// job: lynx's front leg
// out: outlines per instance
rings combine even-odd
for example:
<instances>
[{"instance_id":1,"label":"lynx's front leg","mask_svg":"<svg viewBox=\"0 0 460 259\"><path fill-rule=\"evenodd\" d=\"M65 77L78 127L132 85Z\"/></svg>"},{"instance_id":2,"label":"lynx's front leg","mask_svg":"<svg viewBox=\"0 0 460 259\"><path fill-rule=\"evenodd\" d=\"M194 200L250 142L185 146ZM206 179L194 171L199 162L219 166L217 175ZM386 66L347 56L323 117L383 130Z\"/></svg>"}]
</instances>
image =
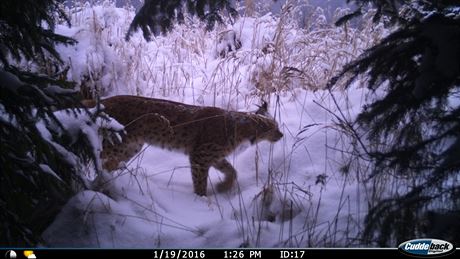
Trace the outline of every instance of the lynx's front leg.
<instances>
[{"instance_id":1,"label":"lynx's front leg","mask_svg":"<svg viewBox=\"0 0 460 259\"><path fill-rule=\"evenodd\" d=\"M201 145L193 150L190 154L190 161L191 165L192 177L194 188L194 192L198 195L202 196L206 196L207 185L209 169L211 166L216 165L218 161L222 160L223 148L217 145L209 143Z\"/></svg>"},{"instance_id":2,"label":"lynx's front leg","mask_svg":"<svg viewBox=\"0 0 460 259\"><path fill-rule=\"evenodd\" d=\"M224 181L223 181L217 185L217 191L220 192L224 192L229 190L232 188L233 184L237 177L237 173L233 166L225 159L223 159L213 165L213 167L221 172L225 175Z\"/></svg>"},{"instance_id":3,"label":"lynx's front leg","mask_svg":"<svg viewBox=\"0 0 460 259\"><path fill-rule=\"evenodd\" d=\"M206 196L207 185L208 173L210 167L210 163L204 158L198 154L191 154L190 156L190 160L192 175L192 179L195 193L200 196Z\"/></svg>"}]
</instances>

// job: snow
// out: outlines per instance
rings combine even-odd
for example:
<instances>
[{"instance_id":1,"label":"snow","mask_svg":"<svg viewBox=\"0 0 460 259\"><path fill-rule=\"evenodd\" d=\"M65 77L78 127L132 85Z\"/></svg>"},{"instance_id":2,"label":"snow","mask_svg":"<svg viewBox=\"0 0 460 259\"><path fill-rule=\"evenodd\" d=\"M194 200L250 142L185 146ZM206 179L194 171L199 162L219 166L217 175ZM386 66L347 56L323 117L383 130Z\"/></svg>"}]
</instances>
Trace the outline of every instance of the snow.
<instances>
[{"instance_id":1,"label":"snow","mask_svg":"<svg viewBox=\"0 0 460 259\"><path fill-rule=\"evenodd\" d=\"M133 16L132 10L118 8L106 3L102 6L84 6L71 16L74 28L58 27L58 32L75 38L80 42L75 46L60 46L59 51L70 66L68 77L80 83L95 86L102 95L135 94L178 101L198 105L206 105L241 111L254 111L262 98L270 103L269 110L278 123L285 137L275 144L263 142L253 146L244 145L227 158L238 171L237 185L231 192L220 194L214 191L214 187L222 178L222 174L211 168L207 197L199 197L193 193L189 162L186 155L145 145L141 153L127 163L127 169L101 174L94 180L91 190L82 191L69 200L55 220L43 234L44 246L65 247L146 248L159 247L300 247L345 246L354 244L348 237L358 234L366 210L363 190L364 184L357 181L359 165L351 163L347 152L351 150L350 140L343 135L334 115L342 113L351 121L366 102L365 90L359 87L359 81L353 89L330 92L323 89L328 79L350 59L375 42L383 33L380 27L363 38L356 29L328 28L322 25L321 31L302 30L292 23L269 14L258 18L242 18L232 25L209 32L203 30L204 26L195 20L177 27L168 35L156 37L152 42L145 42L139 32L132 35L130 42L123 41L124 34ZM215 54L221 50L218 39L222 31L233 31L242 46L227 53L225 58ZM100 147L96 128L85 127L96 150ZM78 119L66 125L71 128L85 122ZM114 122L109 127L120 131L123 127ZM339 172L343 165L349 165L349 173Z\"/></svg>"},{"instance_id":2,"label":"snow","mask_svg":"<svg viewBox=\"0 0 460 259\"><path fill-rule=\"evenodd\" d=\"M40 164L39 166L43 172L47 173L61 181L63 180L47 165L45 164Z\"/></svg>"},{"instance_id":3,"label":"snow","mask_svg":"<svg viewBox=\"0 0 460 259\"><path fill-rule=\"evenodd\" d=\"M82 134L93 148L94 156L98 157L102 149L102 141L99 136L103 131L114 134L116 137L121 138L120 134L124 129L123 125L122 125L115 120L107 116L105 117L107 118L97 117L94 123L92 118L97 111L95 107L94 109L88 109L88 113L84 109L64 110L54 112L54 116L71 138L69 141L73 144L81 139ZM45 140L49 142L70 164L75 165L79 163L79 157L55 141L52 132L55 135L61 135L61 128L53 123L49 125L42 120L39 120L36 125L37 129ZM42 164L41 167L45 172L57 177L56 173L46 165ZM96 168L101 171L101 165L97 163Z\"/></svg>"}]
</instances>

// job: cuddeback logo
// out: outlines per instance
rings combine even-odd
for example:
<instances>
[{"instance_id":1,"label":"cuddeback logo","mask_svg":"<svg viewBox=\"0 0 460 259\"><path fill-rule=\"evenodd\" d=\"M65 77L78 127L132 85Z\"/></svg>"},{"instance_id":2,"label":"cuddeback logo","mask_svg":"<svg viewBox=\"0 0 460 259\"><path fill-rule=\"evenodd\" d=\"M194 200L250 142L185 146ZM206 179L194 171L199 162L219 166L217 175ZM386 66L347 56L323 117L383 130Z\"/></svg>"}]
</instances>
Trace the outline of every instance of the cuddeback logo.
<instances>
[{"instance_id":1,"label":"cuddeback logo","mask_svg":"<svg viewBox=\"0 0 460 259\"><path fill-rule=\"evenodd\" d=\"M451 253L455 250L454 246L450 243L446 241L437 239L415 239L404 242L398 246L398 250L407 255L415 256L420 257L434 257L447 255Z\"/></svg>"}]
</instances>

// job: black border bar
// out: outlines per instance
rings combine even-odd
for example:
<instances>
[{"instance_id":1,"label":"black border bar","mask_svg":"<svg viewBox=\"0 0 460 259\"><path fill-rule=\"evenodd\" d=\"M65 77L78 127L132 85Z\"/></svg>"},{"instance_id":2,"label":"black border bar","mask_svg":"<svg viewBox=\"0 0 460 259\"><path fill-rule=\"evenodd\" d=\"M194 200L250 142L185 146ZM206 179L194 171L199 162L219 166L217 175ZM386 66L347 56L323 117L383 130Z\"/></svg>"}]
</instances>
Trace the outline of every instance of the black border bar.
<instances>
[{"instance_id":1,"label":"black border bar","mask_svg":"<svg viewBox=\"0 0 460 259\"><path fill-rule=\"evenodd\" d=\"M150 249L85 249L81 248L77 249L43 248L0 248L0 259L15 259L8 255L8 251L13 250L16 254L16 259L29 259L24 255L24 251L28 250L32 251L36 259L50 259L55 258L64 259L74 257L83 259L94 258L134 258L157 259L271 259L275 258L284 259L296 259L317 258L320 256L339 256L343 257L356 256L382 256L390 258L409 258L409 256L403 254L396 248L307 248L303 249L281 248L272 249L262 248L246 248L242 249L238 248L202 249L190 249L186 248L180 249L158 249L154 248ZM452 258L459 253L458 248L454 253L440 258Z\"/></svg>"}]
</instances>

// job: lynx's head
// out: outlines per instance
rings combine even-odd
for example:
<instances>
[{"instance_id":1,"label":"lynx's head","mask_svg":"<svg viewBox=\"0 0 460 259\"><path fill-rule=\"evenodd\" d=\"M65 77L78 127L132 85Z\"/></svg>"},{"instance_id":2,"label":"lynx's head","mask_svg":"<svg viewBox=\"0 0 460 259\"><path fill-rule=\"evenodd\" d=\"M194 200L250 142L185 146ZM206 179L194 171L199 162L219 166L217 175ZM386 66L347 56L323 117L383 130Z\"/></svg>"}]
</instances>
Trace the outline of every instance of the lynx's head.
<instances>
[{"instance_id":1,"label":"lynx's head","mask_svg":"<svg viewBox=\"0 0 460 259\"><path fill-rule=\"evenodd\" d=\"M253 118L255 121L257 126L256 130L257 134L251 140L252 145L256 142L263 140L267 140L271 142L276 142L282 138L283 136L278 127L278 123L272 118L268 112L267 107L267 103L263 101L263 103L256 112Z\"/></svg>"}]
</instances>

